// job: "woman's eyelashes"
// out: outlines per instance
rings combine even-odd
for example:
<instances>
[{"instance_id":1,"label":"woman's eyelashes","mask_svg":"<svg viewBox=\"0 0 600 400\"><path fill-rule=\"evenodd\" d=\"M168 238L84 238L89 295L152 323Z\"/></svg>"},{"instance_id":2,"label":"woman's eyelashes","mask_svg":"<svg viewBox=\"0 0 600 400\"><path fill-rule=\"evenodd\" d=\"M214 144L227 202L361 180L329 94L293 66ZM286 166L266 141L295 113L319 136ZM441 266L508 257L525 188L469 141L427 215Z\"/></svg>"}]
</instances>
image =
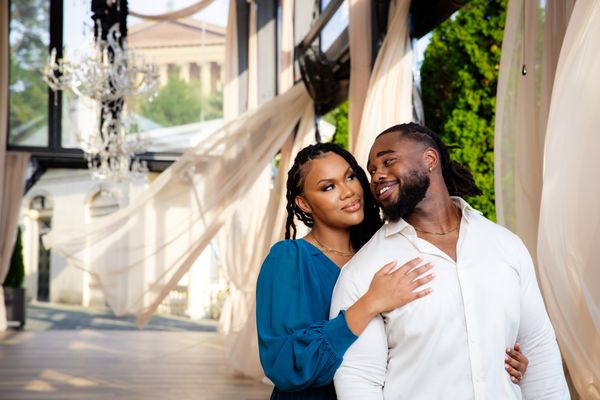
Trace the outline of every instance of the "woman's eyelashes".
<instances>
[{"instance_id":1,"label":"woman's eyelashes","mask_svg":"<svg viewBox=\"0 0 600 400\"><path fill-rule=\"evenodd\" d=\"M330 191L336 188L335 184L331 183L326 185L321 188L321 191ZM355 178L356 180L356 175L355 173L351 173L346 177L346 181L349 182L354 180Z\"/></svg>"}]
</instances>

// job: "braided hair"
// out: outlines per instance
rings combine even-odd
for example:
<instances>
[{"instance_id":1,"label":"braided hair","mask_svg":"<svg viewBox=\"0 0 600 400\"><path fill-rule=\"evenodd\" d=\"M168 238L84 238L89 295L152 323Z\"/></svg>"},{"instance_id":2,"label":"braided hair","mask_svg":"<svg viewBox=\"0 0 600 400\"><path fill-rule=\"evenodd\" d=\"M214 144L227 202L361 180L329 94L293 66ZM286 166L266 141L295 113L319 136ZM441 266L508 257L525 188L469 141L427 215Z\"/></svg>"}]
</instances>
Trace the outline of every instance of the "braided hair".
<instances>
[{"instance_id":1,"label":"braided hair","mask_svg":"<svg viewBox=\"0 0 600 400\"><path fill-rule=\"evenodd\" d=\"M379 213L379 209L371 193L368 179L365 172L358 164L355 158L347 151L337 144L329 143L319 143L305 147L298 153L288 173L286 197L287 203L287 217L285 235L285 239L295 239L297 231L294 221L295 216L308 227L313 227L314 221L311 215L303 211L295 202L296 197L303 192L306 165L312 160L324 157L327 153L332 152L340 156L350 165L361 185L364 195L364 219L360 224L350 227L350 240L355 251L359 250L383 224Z\"/></svg>"},{"instance_id":2,"label":"braided hair","mask_svg":"<svg viewBox=\"0 0 600 400\"><path fill-rule=\"evenodd\" d=\"M459 197L480 195L483 193L476 184L472 174L468 168L457 162L450 159L448 148L434 131L424 126L410 122L412 123L399 124L388 128L378 135L378 137L391 132L400 132L403 136L422 143L436 150L440 156L442 173L447 189L450 195Z\"/></svg>"}]
</instances>

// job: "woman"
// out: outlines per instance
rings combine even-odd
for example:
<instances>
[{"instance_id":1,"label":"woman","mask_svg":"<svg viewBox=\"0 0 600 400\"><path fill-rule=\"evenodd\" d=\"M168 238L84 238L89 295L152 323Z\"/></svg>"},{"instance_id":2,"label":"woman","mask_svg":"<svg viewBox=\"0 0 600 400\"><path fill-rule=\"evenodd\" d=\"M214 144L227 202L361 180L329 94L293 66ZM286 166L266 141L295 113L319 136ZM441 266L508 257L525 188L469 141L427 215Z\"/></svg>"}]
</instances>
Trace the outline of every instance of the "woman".
<instances>
[{"instance_id":1,"label":"woman","mask_svg":"<svg viewBox=\"0 0 600 400\"><path fill-rule=\"evenodd\" d=\"M367 293L351 307L329 321L329 309L332 292L341 268L382 225L378 207L370 194L368 179L352 155L337 145L326 142L306 147L299 152L288 174L286 240L274 245L264 262L257 283L257 324L261 362L266 374L275 384L271 399L336 399L332 380L345 352L375 315L397 308L431 293L431 289L424 286L434 278L430 264L423 264L420 259L414 259L394 271L395 263L386 264L374 277ZM507 369L516 383L525 371L527 360L520 352L507 349ZM294 240L296 231L294 215L312 230L303 239Z\"/></svg>"}]
</instances>

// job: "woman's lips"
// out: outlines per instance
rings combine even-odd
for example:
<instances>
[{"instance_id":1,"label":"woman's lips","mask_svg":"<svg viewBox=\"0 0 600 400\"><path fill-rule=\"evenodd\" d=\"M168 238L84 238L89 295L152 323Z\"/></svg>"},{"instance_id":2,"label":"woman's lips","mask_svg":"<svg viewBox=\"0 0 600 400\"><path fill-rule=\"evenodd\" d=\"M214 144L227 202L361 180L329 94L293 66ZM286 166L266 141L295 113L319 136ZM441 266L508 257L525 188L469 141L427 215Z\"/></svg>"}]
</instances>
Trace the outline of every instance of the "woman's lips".
<instances>
[{"instance_id":1,"label":"woman's lips","mask_svg":"<svg viewBox=\"0 0 600 400\"><path fill-rule=\"evenodd\" d=\"M355 212L361 209L361 205L359 201L355 201L347 205L342 208L344 211L351 212Z\"/></svg>"}]
</instances>

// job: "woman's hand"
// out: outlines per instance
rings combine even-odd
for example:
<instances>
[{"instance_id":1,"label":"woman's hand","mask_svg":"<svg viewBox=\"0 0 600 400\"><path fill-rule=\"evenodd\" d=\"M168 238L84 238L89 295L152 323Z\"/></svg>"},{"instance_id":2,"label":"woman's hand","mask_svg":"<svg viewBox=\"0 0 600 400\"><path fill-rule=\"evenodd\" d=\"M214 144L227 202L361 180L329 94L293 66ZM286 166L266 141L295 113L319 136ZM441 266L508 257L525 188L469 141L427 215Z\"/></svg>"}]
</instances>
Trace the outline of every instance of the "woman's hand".
<instances>
[{"instance_id":1,"label":"woman's hand","mask_svg":"<svg viewBox=\"0 0 600 400\"><path fill-rule=\"evenodd\" d=\"M424 289L415 292L416 289L429 282L434 278L434 273L418 278L431 269L432 265L428 263L420 266L423 260L419 258L415 258L392 272L396 262L390 262L383 267L374 275L368 291L353 305L346 312L346 320L349 328L356 336L360 335L370 321L377 315L383 312L390 311L431 293L431 289Z\"/></svg>"},{"instance_id":2,"label":"woman's hand","mask_svg":"<svg viewBox=\"0 0 600 400\"><path fill-rule=\"evenodd\" d=\"M512 383L518 384L522 379L526 371L528 364L528 359L522 353L520 344L516 342L514 349L508 348L506 349L505 364L505 368L511 377Z\"/></svg>"},{"instance_id":3,"label":"woman's hand","mask_svg":"<svg viewBox=\"0 0 600 400\"><path fill-rule=\"evenodd\" d=\"M431 289L429 288L418 291L416 289L430 282L436 276L432 273L420 278L418 277L430 270L433 266L429 263L419 266L423 261L421 258L415 258L392 272L396 262L390 262L380 269L375 275L365 296L371 304L372 311L376 314L393 310L419 298L423 297L431 293Z\"/></svg>"}]
</instances>

